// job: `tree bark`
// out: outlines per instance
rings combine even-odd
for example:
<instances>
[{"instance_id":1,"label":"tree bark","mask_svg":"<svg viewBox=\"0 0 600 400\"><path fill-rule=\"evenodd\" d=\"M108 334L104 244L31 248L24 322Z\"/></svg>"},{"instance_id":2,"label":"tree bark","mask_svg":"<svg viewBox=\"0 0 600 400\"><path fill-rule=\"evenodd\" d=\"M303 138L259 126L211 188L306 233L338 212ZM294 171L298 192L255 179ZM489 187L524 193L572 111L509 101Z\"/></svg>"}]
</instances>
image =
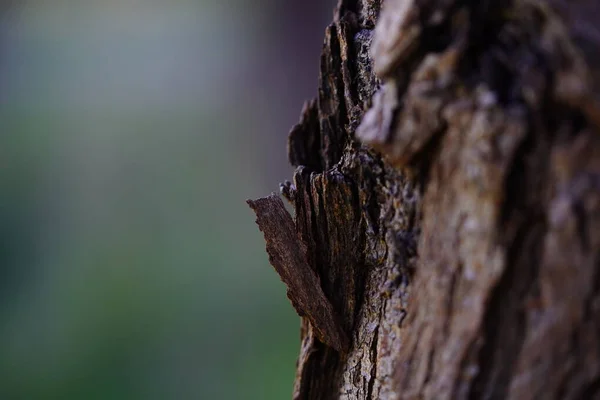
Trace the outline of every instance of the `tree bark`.
<instances>
[{"instance_id":1,"label":"tree bark","mask_svg":"<svg viewBox=\"0 0 600 400\"><path fill-rule=\"evenodd\" d=\"M599 399L600 391L600 8L594 0L515 0L511 1L405 0L376 0L340 0L331 25L326 29L317 99L307 103L289 138L289 160L295 166L294 183L283 184L282 191L295 207L295 227L300 245L292 245L305 268L313 270L321 287L312 296L292 285L288 293L302 317L301 342L293 399ZM306 302L323 296L331 303L340 332L334 332ZM348 335L349 345L331 342L330 337ZM305 295L303 304L298 303L298 289ZM271 245L271 262L278 258Z\"/></svg>"}]
</instances>

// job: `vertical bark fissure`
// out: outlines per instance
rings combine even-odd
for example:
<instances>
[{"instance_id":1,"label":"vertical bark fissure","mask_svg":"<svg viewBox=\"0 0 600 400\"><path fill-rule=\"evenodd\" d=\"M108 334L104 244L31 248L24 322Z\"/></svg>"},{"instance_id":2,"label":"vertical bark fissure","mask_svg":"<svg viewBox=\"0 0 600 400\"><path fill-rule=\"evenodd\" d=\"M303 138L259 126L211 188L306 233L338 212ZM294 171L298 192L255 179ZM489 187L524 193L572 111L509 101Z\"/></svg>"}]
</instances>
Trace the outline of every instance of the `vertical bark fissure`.
<instances>
[{"instance_id":1,"label":"vertical bark fissure","mask_svg":"<svg viewBox=\"0 0 600 400\"><path fill-rule=\"evenodd\" d=\"M376 378L377 364L377 349L378 339L379 327L378 325L374 332L374 339L371 345L371 352L369 355L372 361L372 366L368 383L367 393L366 398L371 400L373 397L373 392Z\"/></svg>"},{"instance_id":2,"label":"vertical bark fissure","mask_svg":"<svg viewBox=\"0 0 600 400\"><path fill-rule=\"evenodd\" d=\"M318 102L321 118L320 124L322 133L321 140L321 147L323 154L325 171L331 168L341 159L348 137L345 127L348 122L348 112L345 105L345 93L342 72L343 64L341 58L340 42L338 37L339 23L333 23L326 29L326 36L325 49L322 54Z\"/></svg>"},{"instance_id":3,"label":"vertical bark fissure","mask_svg":"<svg viewBox=\"0 0 600 400\"><path fill-rule=\"evenodd\" d=\"M361 206L355 208L354 220L358 221L357 226L359 227L358 232L353 233L357 236L356 242L357 248L361 249L360 257L357 261L359 265L358 270L355 274L356 278L355 301L356 305L352 316L351 317L352 323L349 329L354 330L363 303L365 290L365 279L367 271L366 254L367 249L366 242L366 231L364 227L365 224L363 220ZM357 184L353 180L351 184L352 194L352 204L360 205L360 190Z\"/></svg>"},{"instance_id":4,"label":"vertical bark fissure","mask_svg":"<svg viewBox=\"0 0 600 400\"><path fill-rule=\"evenodd\" d=\"M535 156L535 137L530 127L528 136L521 144L515 155L514 160L505 182L505 198L500 214L499 225L506 234L501 240L506 247L506 268L496 286L491 291L489 301L482 326L482 340L483 345L479 351L478 362L479 371L471 386L469 398L473 400L480 399L501 399L506 397L513 369L525 336L524 300L537 275L535 262L530 265L529 269L523 268L528 262L520 262L520 258L533 252L531 260L535 260L541 256L541 235L544 229L533 229L543 222L541 216L535 216L544 206L538 202L532 205L527 203L523 195L533 180L543 175L542 171L531 171L525 160ZM505 343L510 344L511 352L497 352Z\"/></svg>"},{"instance_id":5,"label":"vertical bark fissure","mask_svg":"<svg viewBox=\"0 0 600 400\"><path fill-rule=\"evenodd\" d=\"M600 394L600 378L597 378L597 379L591 382L585 387L582 389L581 394L575 399L580 400L597 399Z\"/></svg>"}]
</instances>

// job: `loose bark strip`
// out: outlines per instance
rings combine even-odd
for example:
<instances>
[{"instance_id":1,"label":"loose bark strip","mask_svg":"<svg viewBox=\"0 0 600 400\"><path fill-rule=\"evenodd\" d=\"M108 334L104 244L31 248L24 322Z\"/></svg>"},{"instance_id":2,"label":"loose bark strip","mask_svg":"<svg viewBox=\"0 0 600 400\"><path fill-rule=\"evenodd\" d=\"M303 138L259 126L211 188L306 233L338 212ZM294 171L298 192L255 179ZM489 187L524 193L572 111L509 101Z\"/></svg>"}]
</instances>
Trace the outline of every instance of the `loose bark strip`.
<instances>
[{"instance_id":1,"label":"loose bark strip","mask_svg":"<svg viewBox=\"0 0 600 400\"><path fill-rule=\"evenodd\" d=\"M248 200L247 202L257 215L257 222L265 237L270 262L288 288L288 296L299 315L307 317L323 342L341 352L348 348L348 339L342 328L340 320L320 286L320 281L316 273L309 265L306 258L306 246L298 239L293 221L280 198L276 194L255 200Z\"/></svg>"}]
</instances>

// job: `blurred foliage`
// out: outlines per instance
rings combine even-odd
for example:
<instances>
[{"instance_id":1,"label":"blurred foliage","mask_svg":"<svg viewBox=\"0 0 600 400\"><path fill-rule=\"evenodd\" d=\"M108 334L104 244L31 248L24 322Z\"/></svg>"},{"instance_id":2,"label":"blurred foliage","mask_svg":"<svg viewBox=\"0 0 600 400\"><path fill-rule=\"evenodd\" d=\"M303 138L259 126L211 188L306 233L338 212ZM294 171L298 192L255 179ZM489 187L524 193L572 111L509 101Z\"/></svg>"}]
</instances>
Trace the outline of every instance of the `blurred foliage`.
<instances>
[{"instance_id":1,"label":"blurred foliage","mask_svg":"<svg viewBox=\"0 0 600 400\"><path fill-rule=\"evenodd\" d=\"M275 81L257 85L253 70L262 67L264 38L271 35L261 23L279 17L267 2L170 1L131 1L80 2L68 1L30 1L6 11L0 20L0 272L0 399L277 399L290 397L300 324L285 296L285 289L267 261L263 240L244 199L269 193L291 173L283 158L271 154L284 153L285 133L295 120L278 119L262 109L280 93ZM332 5L315 2L314 11L327 21ZM303 97L287 103L290 115L297 115Z\"/></svg>"}]
</instances>

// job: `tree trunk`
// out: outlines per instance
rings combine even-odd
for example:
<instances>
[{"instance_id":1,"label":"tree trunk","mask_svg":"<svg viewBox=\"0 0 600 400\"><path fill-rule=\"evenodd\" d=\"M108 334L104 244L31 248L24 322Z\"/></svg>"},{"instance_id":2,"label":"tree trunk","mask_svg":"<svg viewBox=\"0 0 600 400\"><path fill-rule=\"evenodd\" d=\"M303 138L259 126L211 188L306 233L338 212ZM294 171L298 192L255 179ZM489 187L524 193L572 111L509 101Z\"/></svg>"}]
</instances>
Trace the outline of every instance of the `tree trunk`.
<instances>
[{"instance_id":1,"label":"tree trunk","mask_svg":"<svg viewBox=\"0 0 600 400\"><path fill-rule=\"evenodd\" d=\"M265 204L253 202L272 262L289 288L288 295L303 318L294 399L600 399L600 17L600 9L595 0L517 0L509 1L407 0L373 0L340 0L333 23L326 29L317 100L307 103L289 138L289 160L296 168L294 183L283 184L282 191L295 207L295 222L273 210L279 207L272 197Z\"/></svg>"}]
</instances>

